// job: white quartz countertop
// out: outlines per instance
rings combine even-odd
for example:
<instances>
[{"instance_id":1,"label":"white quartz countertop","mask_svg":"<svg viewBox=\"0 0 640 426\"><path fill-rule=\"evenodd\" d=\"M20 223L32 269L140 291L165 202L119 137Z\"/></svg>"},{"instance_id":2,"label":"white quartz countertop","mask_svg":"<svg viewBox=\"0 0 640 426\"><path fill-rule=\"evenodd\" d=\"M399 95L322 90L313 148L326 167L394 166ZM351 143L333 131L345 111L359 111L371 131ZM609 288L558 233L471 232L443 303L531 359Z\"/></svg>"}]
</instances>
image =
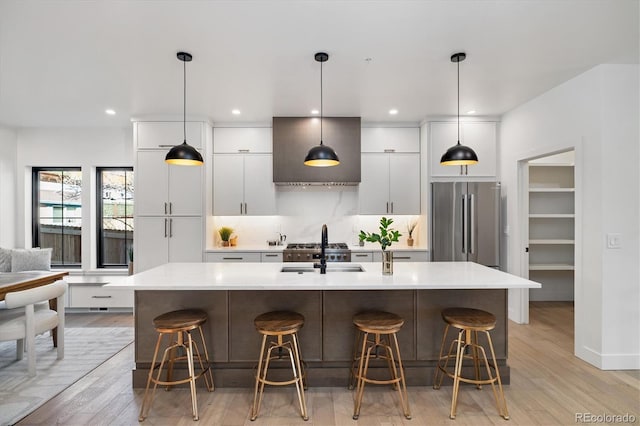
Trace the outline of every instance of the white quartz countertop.
<instances>
[{"instance_id":1,"label":"white quartz countertop","mask_svg":"<svg viewBox=\"0 0 640 426\"><path fill-rule=\"evenodd\" d=\"M292 263L170 263L112 282L106 286L112 288L124 288L138 290L386 290L409 289L496 289L519 288L541 288L538 283L471 262L394 262L394 275L388 276L382 275L380 262L358 264L354 263L329 263L327 274L321 275L318 268L311 272L298 273L280 271L284 267L311 267L312 263ZM346 265L361 265L365 272L338 272L330 269Z\"/></svg>"}]
</instances>

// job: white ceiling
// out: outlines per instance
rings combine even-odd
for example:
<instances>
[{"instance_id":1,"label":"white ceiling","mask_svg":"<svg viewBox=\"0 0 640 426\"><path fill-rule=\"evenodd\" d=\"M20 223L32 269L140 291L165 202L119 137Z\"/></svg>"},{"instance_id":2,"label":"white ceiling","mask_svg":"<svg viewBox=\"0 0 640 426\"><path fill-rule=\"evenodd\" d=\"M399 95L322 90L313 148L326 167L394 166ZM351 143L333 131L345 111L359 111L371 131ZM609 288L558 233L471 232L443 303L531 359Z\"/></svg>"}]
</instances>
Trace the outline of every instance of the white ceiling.
<instances>
[{"instance_id":1,"label":"white ceiling","mask_svg":"<svg viewBox=\"0 0 640 426\"><path fill-rule=\"evenodd\" d=\"M361 116L363 121L418 122L428 116L456 114L456 66L448 59L452 53L465 50L468 59L461 63L461 113L474 108L481 116L501 114L600 63L639 63L639 0L560 0L330 1L264 1L23 0L0 0L0 123L10 126L126 126L132 116L182 114L182 65L175 53L183 49L193 54L195 60L187 65L187 115L207 116L215 122L269 122L272 116L305 116L320 104L319 67L313 53L325 50L331 57L324 67L324 113L328 116ZM118 111L114 117L103 114L107 107ZM390 107L400 110L396 117L388 114ZM239 117L230 113L234 107L243 111Z\"/></svg>"}]
</instances>

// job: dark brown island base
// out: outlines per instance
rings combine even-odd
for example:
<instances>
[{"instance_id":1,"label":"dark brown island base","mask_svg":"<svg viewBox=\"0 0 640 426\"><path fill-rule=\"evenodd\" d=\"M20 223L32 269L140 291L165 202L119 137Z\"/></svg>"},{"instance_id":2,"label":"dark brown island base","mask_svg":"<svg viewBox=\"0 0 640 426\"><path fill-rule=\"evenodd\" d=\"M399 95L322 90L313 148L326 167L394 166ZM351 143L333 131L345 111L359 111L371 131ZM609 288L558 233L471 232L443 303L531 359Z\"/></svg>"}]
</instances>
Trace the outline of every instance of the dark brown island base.
<instances>
[{"instance_id":1,"label":"dark brown island base","mask_svg":"<svg viewBox=\"0 0 640 426\"><path fill-rule=\"evenodd\" d=\"M382 276L379 264L367 264L362 272L344 272L329 270L324 276L316 272L295 273L283 271L284 265L271 263L169 263L127 278L109 287L135 289L135 368L133 372L133 387L144 387L157 337L152 322L154 317L173 310L195 308L204 310L209 315L204 329L210 357L213 363L215 385L225 387L250 387L254 385L254 370L259 355L261 339L254 326L254 318L263 313L275 310L292 310L305 316L305 323L299 335L309 386L347 386L355 336L352 315L365 310L384 310L403 316L405 323L398 335L408 385L431 385L444 327L441 310L447 307L469 307L489 311L497 317L497 327L491 332L503 382L509 383L507 327L507 288L539 288L540 284L470 262L418 262L396 264L393 276ZM284 362L280 371L290 375L289 365ZM273 364L270 369L277 379L278 365Z\"/></svg>"}]
</instances>

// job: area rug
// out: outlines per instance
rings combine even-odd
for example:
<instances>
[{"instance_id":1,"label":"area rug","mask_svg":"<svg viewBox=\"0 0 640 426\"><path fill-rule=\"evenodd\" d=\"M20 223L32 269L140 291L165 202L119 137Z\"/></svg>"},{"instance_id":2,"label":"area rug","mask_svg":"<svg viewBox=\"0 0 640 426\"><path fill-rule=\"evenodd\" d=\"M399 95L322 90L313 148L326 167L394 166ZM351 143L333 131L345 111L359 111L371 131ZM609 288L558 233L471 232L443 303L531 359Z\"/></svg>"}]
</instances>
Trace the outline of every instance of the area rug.
<instances>
[{"instance_id":1,"label":"area rug","mask_svg":"<svg viewBox=\"0 0 640 426\"><path fill-rule=\"evenodd\" d=\"M65 329L65 356L63 360L57 360L57 351L52 345L51 337L46 333L36 338L36 355L37 377L29 378L27 371L27 360L26 353L22 361L16 361L16 342L0 342L0 425L12 425L45 403L117 353L133 341L133 327L79 327Z\"/></svg>"}]
</instances>

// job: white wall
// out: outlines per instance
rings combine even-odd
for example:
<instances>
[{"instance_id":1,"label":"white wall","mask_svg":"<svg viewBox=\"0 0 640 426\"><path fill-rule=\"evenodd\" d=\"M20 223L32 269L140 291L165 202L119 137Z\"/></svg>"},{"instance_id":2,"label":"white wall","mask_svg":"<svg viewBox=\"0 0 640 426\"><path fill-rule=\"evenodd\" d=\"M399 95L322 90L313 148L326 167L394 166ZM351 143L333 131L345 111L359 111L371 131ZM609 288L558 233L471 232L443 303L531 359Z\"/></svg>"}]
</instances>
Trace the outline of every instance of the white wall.
<instances>
[{"instance_id":1,"label":"white wall","mask_svg":"<svg viewBox=\"0 0 640 426\"><path fill-rule=\"evenodd\" d=\"M15 228L16 184L16 169L15 169L17 150L17 136L14 130L0 126L0 227L0 247L12 248L15 244L16 236Z\"/></svg>"},{"instance_id":2,"label":"white wall","mask_svg":"<svg viewBox=\"0 0 640 426\"><path fill-rule=\"evenodd\" d=\"M525 276L521 262L527 238L521 234L518 208L520 197L527 195L518 190L518 161L575 147L576 161L576 197L575 352L577 356L603 369L617 369L640 368L640 287L639 196L640 179L638 174L640 133L638 128L639 106L639 65L601 65L555 88L505 115L501 127L501 178L507 202L506 223L510 231L504 242L508 255L507 271ZM512 291L509 300L510 315L518 317L521 309L519 293ZM606 233L621 233L621 249L606 249Z\"/></svg>"},{"instance_id":3,"label":"white wall","mask_svg":"<svg viewBox=\"0 0 640 426\"><path fill-rule=\"evenodd\" d=\"M83 270L96 268L96 227L95 168L108 166L121 167L133 166L132 129L128 128L26 128L17 131L16 181L17 186L15 220L17 230L16 247L29 247L31 243L31 167L81 167L83 172L83 187L82 204L90 208L83 208L82 217L82 260Z\"/></svg>"}]
</instances>

